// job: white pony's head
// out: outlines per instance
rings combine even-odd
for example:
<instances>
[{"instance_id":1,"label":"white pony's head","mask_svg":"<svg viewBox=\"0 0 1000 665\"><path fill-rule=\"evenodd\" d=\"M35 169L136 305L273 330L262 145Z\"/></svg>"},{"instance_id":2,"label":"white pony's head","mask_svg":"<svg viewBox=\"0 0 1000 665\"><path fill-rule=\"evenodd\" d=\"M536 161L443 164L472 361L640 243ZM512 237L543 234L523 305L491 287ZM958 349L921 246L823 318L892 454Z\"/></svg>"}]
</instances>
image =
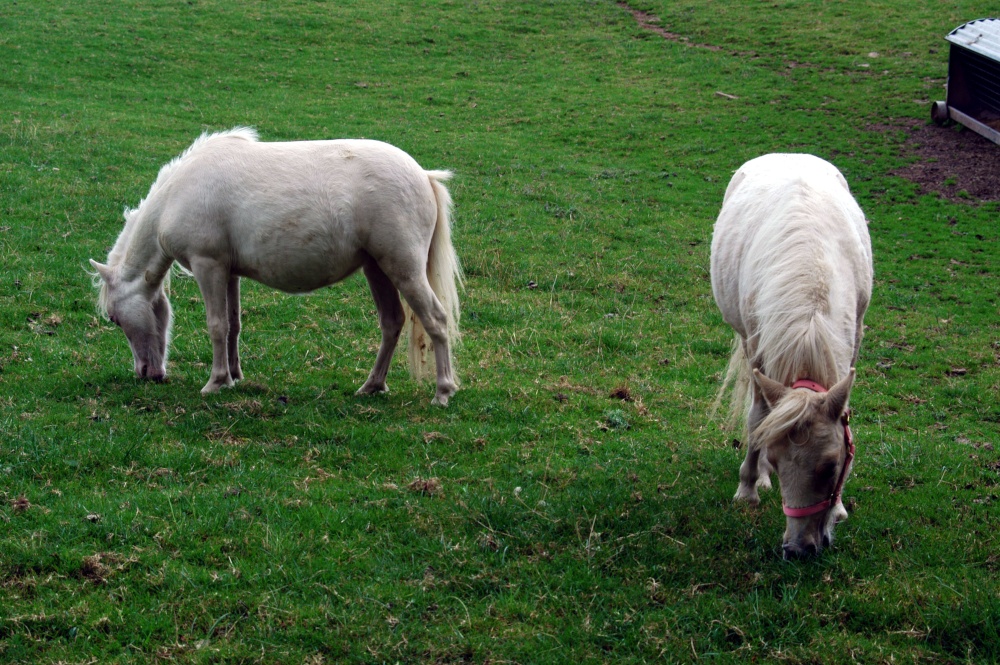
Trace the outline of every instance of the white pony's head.
<instances>
[{"instance_id":1,"label":"white pony's head","mask_svg":"<svg viewBox=\"0 0 1000 665\"><path fill-rule=\"evenodd\" d=\"M153 283L148 271L131 279L123 278L118 269L90 260L99 281L98 308L111 322L119 326L126 335L133 355L135 372L138 377L162 381L166 375L167 351L172 323L172 311L161 281Z\"/></svg>"},{"instance_id":2,"label":"white pony's head","mask_svg":"<svg viewBox=\"0 0 1000 665\"><path fill-rule=\"evenodd\" d=\"M847 423L847 406L855 372L852 368L848 375L837 383L827 392L821 392L822 388L792 389L754 370L754 380L770 409L770 413L763 419L756 430L758 444L764 447L768 461L778 474L787 527L783 539L783 551L785 559L816 554L832 543L834 524L848 517L838 496L850 471L853 448Z\"/></svg>"}]
</instances>

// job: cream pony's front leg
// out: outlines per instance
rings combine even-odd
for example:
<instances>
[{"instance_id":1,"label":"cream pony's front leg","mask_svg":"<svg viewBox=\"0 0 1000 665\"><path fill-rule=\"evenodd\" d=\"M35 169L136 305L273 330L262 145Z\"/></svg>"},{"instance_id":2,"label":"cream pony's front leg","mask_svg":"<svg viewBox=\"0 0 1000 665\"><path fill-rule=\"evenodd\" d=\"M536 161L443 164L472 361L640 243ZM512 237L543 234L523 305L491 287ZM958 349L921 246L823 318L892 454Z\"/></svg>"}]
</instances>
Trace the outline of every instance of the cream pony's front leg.
<instances>
[{"instance_id":1,"label":"cream pony's front leg","mask_svg":"<svg viewBox=\"0 0 1000 665\"><path fill-rule=\"evenodd\" d=\"M211 375L207 384L202 388L201 393L205 394L217 392L223 387L232 386L234 382L229 362L230 330L230 320L228 302L230 278L228 267L222 265L213 259L197 257L191 260L191 270L200 288L205 305L208 331L211 339L213 351L213 361Z\"/></svg>"},{"instance_id":2,"label":"cream pony's front leg","mask_svg":"<svg viewBox=\"0 0 1000 665\"><path fill-rule=\"evenodd\" d=\"M748 432L747 451L739 473L740 482L733 500L744 501L755 506L759 504L758 488L767 489L771 488L770 474L773 470L767 459L766 451L759 444L754 433L757 427L766 414L766 405L754 386L754 393L753 401L748 418L747 428Z\"/></svg>"},{"instance_id":3,"label":"cream pony's front leg","mask_svg":"<svg viewBox=\"0 0 1000 665\"><path fill-rule=\"evenodd\" d=\"M748 445L746 457L741 465L739 474L740 482L733 500L744 501L752 505L756 505L760 502L757 487L760 478L759 461L761 449L758 447Z\"/></svg>"}]
</instances>

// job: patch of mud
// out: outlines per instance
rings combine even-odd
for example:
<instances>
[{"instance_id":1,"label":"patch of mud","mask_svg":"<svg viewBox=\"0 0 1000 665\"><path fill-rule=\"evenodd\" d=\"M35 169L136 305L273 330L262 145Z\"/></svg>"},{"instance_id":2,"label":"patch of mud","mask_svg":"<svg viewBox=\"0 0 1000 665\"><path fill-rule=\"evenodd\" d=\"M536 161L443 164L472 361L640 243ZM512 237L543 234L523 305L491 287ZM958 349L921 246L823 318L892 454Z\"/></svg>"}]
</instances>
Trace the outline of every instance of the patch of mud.
<instances>
[{"instance_id":1,"label":"patch of mud","mask_svg":"<svg viewBox=\"0 0 1000 665\"><path fill-rule=\"evenodd\" d=\"M915 119L906 119L896 123L872 125L866 129L887 133L904 129L906 137L901 148L903 158L916 158L913 163L892 172L917 184L923 194L935 193L948 200L972 203L1000 201L1000 146L972 131L957 125L943 127ZM722 47L691 42L689 38L665 29L656 15L631 7L627 1L619 0L618 6L631 14L642 29L652 32L668 40L682 43L691 47L719 51ZM792 62L788 68L808 66ZM717 92L720 96L736 99L733 95Z\"/></svg>"},{"instance_id":2,"label":"patch of mud","mask_svg":"<svg viewBox=\"0 0 1000 665\"><path fill-rule=\"evenodd\" d=\"M916 161L892 172L917 184L923 193L936 193L947 200L973 202L1000 201L1000 146L972 131L960 126L940 126L910 119L903 126L907 134L902 148L904 157L917 157ZM898 130L900 126L890 127L873 127L873 129Z\"/></svg>"},{"instance_id":3,"label":"patch of mud","mask_svg":"<svg viewBox=\"0 0 1000 665\"><path fill-rule=\"evenodd\" d=\"M713 51L722 51L721 47L713 45L695 43L691 42L689 38L679 34L671 32L662 27L660 18L653 14L633 8L626 1L618 1L618 6L627 11L634 17L640 28L655 33L668 40L682 43L691 47L707 49Z\"/></svg>"}]
</instances>

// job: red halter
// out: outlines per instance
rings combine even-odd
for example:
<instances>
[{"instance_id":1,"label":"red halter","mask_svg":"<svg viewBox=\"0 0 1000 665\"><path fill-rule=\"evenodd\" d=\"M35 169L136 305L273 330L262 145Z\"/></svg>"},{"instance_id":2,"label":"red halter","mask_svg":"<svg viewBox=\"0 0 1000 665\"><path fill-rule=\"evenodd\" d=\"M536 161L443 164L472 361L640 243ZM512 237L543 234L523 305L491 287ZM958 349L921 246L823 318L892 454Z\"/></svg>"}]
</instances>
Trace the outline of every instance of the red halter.
<instances>
[{"instance_id":1,"label":"red halter","mask_svg":"<svg viewBox=\"0 0 1000 665\"><path fill-rule=\"evenodd\" d=\"M845 445L847 449L846 459L837 482L830 497L813 505L799 508L791 508L783 503L783 510L786 516L798 518L807 517L824 511L841 501L842 490L855 455L855 447L849 424L850 416L848 411L841 416L845 437ZM819 393L824 393L828 391L820 384L808 379L799 379L792 385L792 389L804 388Z\"/></svg>"}]
</instances>

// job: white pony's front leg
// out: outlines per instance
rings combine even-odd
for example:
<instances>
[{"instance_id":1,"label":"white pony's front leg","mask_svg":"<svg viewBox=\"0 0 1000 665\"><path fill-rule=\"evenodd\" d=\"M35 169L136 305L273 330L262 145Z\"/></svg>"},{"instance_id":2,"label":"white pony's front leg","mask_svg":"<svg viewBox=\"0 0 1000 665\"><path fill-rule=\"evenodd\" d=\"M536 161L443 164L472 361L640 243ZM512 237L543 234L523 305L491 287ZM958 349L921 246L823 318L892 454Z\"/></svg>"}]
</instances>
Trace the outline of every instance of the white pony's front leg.
<instances>
[{"instance_id":1,"label":"white pony's front leg","mask_svg":"<svg viewBox=\"0 0 1000 665\"><path fill-rule=\"evenodd\" d=\"M230 275L228 282L227 299L227 308L229 325L227 339L228 363L232 380L239 381L243 379L238 346L241 327L240 284L240 277L236 275Z\"/></svg>"},{"instance_id":2,"label":"white pony's front leg","mask_svg":"<svg viewBox=\"0 0 1000 665\"><path fill-rule=\"evenodd\" d=\"M232 386L234 382L231 372L228 355L229 345L230 317L227 304L230 278L229 269L212 259L197 257L191 260L191 269L200 288L205 304L208 329L213 349L213 363L210 379L201 391L202 395L217 392L223 387Z\"/></svg>"}]
</instances>

